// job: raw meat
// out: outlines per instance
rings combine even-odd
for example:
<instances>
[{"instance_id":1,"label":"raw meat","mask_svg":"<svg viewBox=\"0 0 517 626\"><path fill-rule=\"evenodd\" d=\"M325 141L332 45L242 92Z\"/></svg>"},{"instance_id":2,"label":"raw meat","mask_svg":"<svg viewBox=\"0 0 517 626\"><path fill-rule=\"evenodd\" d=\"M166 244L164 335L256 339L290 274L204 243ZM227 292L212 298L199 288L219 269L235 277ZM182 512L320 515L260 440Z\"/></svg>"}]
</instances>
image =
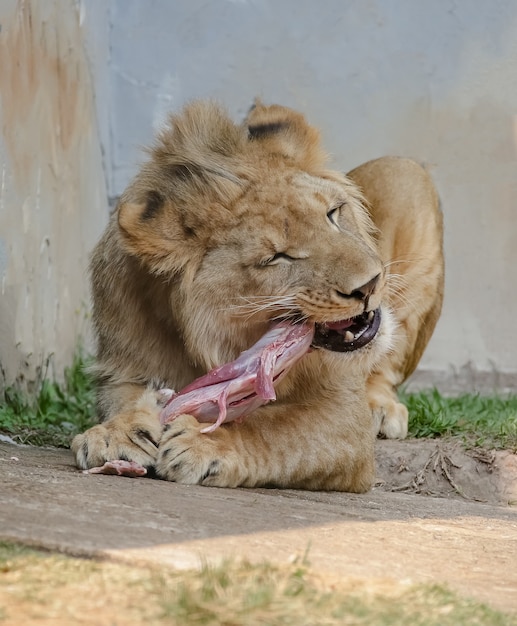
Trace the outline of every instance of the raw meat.
<instances>
[{"instance_id":1,"label":"raw meat","mask_svg":"<svg viewBox=\"0 0 517 626\"><path fill-rule=\"evenodd\" d=\"M212 424L201 431L205 433L212 432L224 422L242 419L246 415L260 406L276 399L274 386L297 361L308 352L314 335L314 325L309 323L291 323L284 321L275 325L256 343L250 348L242 353L236 360L218 367L194 381L169 399L162 411L160 418L162 423L168 423L181 414L193 415L202 423L208 422Z\"/></svg>"},{"instance_id":2,"label":"raw meat","mask_svg":"<svg viewBox=\"0 0 517 626\"><path fill-rule=\"evenodd\" d=\"M147 475L147 469L138 463L133 461L117 460L105 462L103 466L91 468L83 471L83 473L90 474L107 474L131 477L139 477Z\"/></svg>"}]
</instances>

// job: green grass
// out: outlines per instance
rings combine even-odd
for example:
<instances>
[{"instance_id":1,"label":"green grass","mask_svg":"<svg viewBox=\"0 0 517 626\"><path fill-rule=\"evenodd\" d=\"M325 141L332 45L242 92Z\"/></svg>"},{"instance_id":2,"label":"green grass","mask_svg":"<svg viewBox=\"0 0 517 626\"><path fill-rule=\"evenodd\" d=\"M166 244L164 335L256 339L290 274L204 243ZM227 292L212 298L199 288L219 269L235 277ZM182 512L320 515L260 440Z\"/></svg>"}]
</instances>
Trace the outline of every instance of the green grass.
<instances>
[{"instance_id":1,"label":"green grass","mask_svg":"<svg viewBox=\"0 0 517 626\"><path fill-rule=\"evenodd\" d=\"M467 445L517 450L517 395L485 396L477 394L466 394L455 397L445 397L435 390L412 394L401 393L401 399L409 408L409 436L420 438L431 438L451 436L462 437Z\"/></svg>"},{"instance_id":2,"label":"green grass","mask_svg":"<svg viewBox=\"0 0 517 626\"><path fill-rule=\"evenodd\" d=\"M0 543L0 619L15 620L8 623L26 623L93 624L97 626L117 624L167 624L197 626L289 626L517 626L517 616L496 610L486 605L461 596L442 585L413 585L385 580L364 580L330 577L314 571L306 562L281 565L227 562L219 566L204 566L200 570L180 571L157 565L150 566L73 558L29 549L12 544Z\"/></svg>"},{"instance_id":3,"label":"green grass","mask_svg":"<svg viewBox=\"0 0 517 626\"><path fill-rule=\"evenodd\" d=\"M83 431L94 423L95 405L95 395L92 379L86 372L89 359L78 353L71 366L65 369L63 383L54 382L47 379L43 380L34 394L30 395L22 392L14 386L7 387L0 396L0 433L6 434L19 443L46 446L68 447L71 438L76 434Z\"/></svg>"}]
</instances>

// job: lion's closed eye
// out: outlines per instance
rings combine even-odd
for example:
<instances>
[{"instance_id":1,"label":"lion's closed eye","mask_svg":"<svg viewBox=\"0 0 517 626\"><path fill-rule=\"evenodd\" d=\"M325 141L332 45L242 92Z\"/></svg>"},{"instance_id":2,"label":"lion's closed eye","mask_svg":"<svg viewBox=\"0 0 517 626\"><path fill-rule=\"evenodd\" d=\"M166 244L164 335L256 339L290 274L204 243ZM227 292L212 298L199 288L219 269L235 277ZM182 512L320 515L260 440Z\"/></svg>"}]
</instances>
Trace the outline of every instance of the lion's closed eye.
<instances>
[{"instance_id":1,"label":"lion's closed eye","mask_svg":"<svg viewBox=\"0 0 517 626\"><path fill-rule=\"evenodd\" d=\"M284 252L280 252L266 258L260 261L259 265L262 267L271 266L282 264L290 264L297 259L296 258Z\"/></svg>"},{"instance_id":2,"label":"lion's closed eye","mask_svg":"<svg viewBox=\"0 0 517 626\"><path fill-rule=\"evenodd\" d=\"M290 264L296 261L301 260L308 259L310 255L306 252L300 250L292 253L282 252L277 253L271 256L266 257L257 264L261 267L265 267L278 265L283 264Z\"/></svg>"}]
</instances>

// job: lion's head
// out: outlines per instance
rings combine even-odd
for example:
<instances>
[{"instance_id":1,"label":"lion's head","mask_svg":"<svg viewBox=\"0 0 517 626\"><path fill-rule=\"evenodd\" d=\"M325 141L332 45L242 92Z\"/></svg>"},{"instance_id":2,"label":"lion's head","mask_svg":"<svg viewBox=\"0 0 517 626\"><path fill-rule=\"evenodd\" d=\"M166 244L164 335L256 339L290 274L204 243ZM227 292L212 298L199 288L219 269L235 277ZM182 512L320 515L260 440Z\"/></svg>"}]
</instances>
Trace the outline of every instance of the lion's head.
<instances>
[{"instance_id":1,"label":"lion's head","mask_svg":"<svg viewBox=\"0 0 517 626\"><path fill-rule=\"evenodd\" d=\"M256 104L243 124L237 126L216 104L199 102L188 105L180 115L171 117L170 126L161 133L148 161L121 199L118 209L119 241L126 252L138 258L151 276L169 285L171 316L192 360L206 369L227 361L254 343L274 318L308 319L316 323L315 347L341 353L343 357L367 369L386 351L391 333L389 312L382 308L385 281L384 268L376 249L373 226L358 188L342 174L326 169L318 134L301 115L285 107Z\"/></svg>"}]
</instances>

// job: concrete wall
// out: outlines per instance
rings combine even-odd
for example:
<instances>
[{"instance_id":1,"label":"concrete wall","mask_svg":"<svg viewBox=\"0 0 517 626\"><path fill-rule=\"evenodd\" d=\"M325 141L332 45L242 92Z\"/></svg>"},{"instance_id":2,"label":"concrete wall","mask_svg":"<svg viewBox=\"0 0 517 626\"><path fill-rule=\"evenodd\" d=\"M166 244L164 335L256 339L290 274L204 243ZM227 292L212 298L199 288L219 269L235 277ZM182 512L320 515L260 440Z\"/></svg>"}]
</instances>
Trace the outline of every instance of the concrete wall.
<instances>
[{"instance_id":1,"label":"concrete wall","mask_svg":"<svg viewBox=\"0 0 517 626\"><path fill-rule=\"evenodd\" d=\"M43 375L62 375L64 366L70 364L80 336L85 336L88 301L86 273L87 257L106 220L107 198L96 119L90 70L83 43L84 35L79 7L73 0L20 1L0 0L0 121L2 132L0 139L0 364L2 369L0 387L16 380L31 383Z\"/></svg>"},{"instance_id":2,"label":"concrete wall","mask_svg":"<svg viewBox=\"0 0 517 626\"><path fill-rule=\"evenodd\" d=\"M424 379L445 385L517 386L517 335L514 325L517 248L517 0L361 0L109 0L62 0L28 1L0 0L0 116L4 135L0 142L0 361L10 377L23 370L23 362L40 363L53 351L61 364L69 358L82 323L81 305L86 297L84 274L86 255L106 220L103 163L110 197L120 195L142 158L141 146L148 144L170 109L177 109L192 98L209 97L222 101L237 119L242 118L255 96L301 109L321 130L336 167L347 170L368 159L385 154L409 155L428 165L438 185L445 213L447 274L444 314L420 367ZM94 92L98 122L91 99Z\"/></svg>"},{"instance_id":3,"label":"concrete wall","mask_svg":"<svg viewBox=\"0 0 517 626\"><path fill-rule=\"evenodd\" d=\"M515 329L517 254L517 2L513 0L363 0L240 0L111 1L111 99L109 187L111 196L120 194L141 158L140 145L148 143L153 130L163 121L166 112L197 96L220 99L238 119L244 115L255 95L301 109L323 132L325 143L334 156L335 166L347 170L366 160L385 154L409 155L429 165L443 200L446 230L447 283L444 313L421 365L425 378L451 388L457 384L474 386L517 385L517 333Z\"/></svg>"}]
</instances>

